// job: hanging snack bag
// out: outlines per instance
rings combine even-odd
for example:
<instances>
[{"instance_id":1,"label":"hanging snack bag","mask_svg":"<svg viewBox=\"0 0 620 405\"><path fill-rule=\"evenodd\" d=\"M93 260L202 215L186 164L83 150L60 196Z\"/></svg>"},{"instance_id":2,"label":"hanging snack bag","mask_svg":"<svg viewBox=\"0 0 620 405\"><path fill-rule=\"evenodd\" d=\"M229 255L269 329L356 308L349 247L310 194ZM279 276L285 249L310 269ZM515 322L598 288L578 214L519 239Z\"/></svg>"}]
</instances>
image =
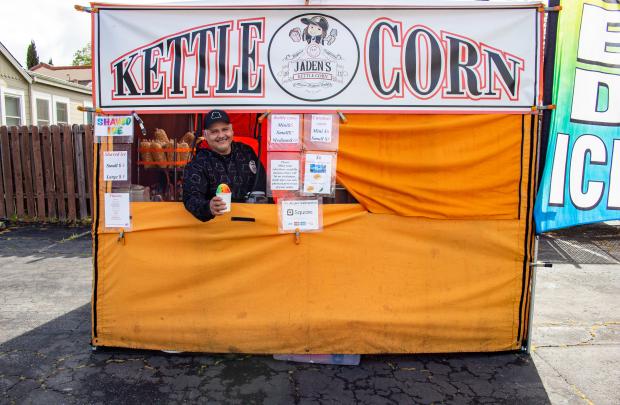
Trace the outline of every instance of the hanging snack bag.
<instances>
[{"instance_id":1,"label":"hanging snack bag","mask_svg":"<svg viewBox=\"0 0 620 405\"><path fill-rule=\"evenodd\" d=\"M169 162L173 162L175 161L174 154L174 143L173 141L169 141L164 143L163 142L162 147L167 150L165 152L166 160ZM166 167L174 168L175 164L170 164Z\"/></svg>"},{"instance_id":2,"label":"hanging snack bag","mask_svg":"<svg viewBox=\"0 0 620 405\"><path fill-rule=\"evenodd\" d=\"M167 142L170 140L169 139L166 132L162 129L156 128L154 134L154 138L156 141L163 142Z\"/></svg>"},{"instance_id":3,"label":"hanging snack bag","mask_svg":"<svg viewBox=\"0 0 620 405\"><path fill-rule=\"evenodd\" d=\"M190 146L189 144L184 142L181 142L177 144L177 162L181 162L177 165L180 167L184 167L189 159L190 154L189 150Z\"/></svg>"},{"instance_id":4,"label":"hanging snack bag","mask_svg":"<svg viewBox=\"0 0 620 405\"><path fill-rule=\"evenodd\" d=\"M165 154L163 151L159 151L164 148L162 148L162 144L156 141L151 143L151 149L153 149L152 155L154 163L155 162L164 162L166 158L165 159ZM167 167L164 163L156 165L162 168L163 168Z\"/></svg>"},{"instance_id":5,"label":"hanging snack bag","mask_svg":"<svg viewBox=\"0 0 620 405\"><path fill-rule=\"evenodd\" d=\"M180 143L187 143L188 145L192 145L195 138L194 134L192 132L188 131L182 136L179 142Z\"/></svg>"},{"instance_id":6,"label":"hanging snack bag","mask_svg":"<svg viewBox=\"0 0 620 405\"><path fill-rule=\"evenodd\" d=\"M147 163L152 162L153 160L152 154L149 150L151 147L151 143L148 139L145 139L141 140L139 145L141 161ZM146 164L144 165L147 169L151 167L151 165Z\"/></svg>"}]
</instances>

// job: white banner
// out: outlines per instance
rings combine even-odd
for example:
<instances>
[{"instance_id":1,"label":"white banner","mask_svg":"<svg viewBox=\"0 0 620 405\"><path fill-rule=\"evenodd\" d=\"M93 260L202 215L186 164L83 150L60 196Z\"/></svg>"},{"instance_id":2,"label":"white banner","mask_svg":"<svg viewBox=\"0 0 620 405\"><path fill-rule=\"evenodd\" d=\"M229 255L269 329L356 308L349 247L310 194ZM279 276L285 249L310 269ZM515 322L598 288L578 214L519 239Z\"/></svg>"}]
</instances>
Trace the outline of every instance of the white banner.
<instances>
[{"instance_id":1,"label":"white banner","mask_svg":"<svg viewBox=\"0 0 620 405\"><path fill-rule=\"evenodd\" d=\"M470 7L394 7L382 9L368 6L319 8L294 6L284 7L154 7L97 5L98 11L94 16L94 38L95 94L97 106L109 112L138 111L202 111L216 106L230 110L259 111L270 109L293 112L307 111L462 112L527 112L538 103L541 46L540 13L536 5L503 2L501 7L481 3Z\"/></svg>"}]
</instances>

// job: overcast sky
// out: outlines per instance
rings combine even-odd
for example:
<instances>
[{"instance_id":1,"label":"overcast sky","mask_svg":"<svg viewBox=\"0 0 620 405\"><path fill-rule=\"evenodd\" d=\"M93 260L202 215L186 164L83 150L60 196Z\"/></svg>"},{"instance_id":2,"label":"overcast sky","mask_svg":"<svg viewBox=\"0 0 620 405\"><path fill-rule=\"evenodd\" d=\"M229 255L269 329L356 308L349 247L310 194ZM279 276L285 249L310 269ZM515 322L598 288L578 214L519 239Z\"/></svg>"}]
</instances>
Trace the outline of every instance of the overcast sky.
<instances>
[{"instance_id":1,"label":"overcast sky","mask_svg":"<svg viewBox=\"0 0 620 405\"><path fill-rule=\"evenodd\" d=\"M31 40L35 42L40 61L47 63L51 57L55 65L71 65L75 51L85 46L90 40L90 14L76 11L73 6L77 3L86 7L90 4L90 0L0 0L1 6L0 41L25 68L26 53L27 47ZM187 0L107 0L101 2L129 4L186 3L193 3ZM252 0L247 0L243 3L252 4ZM386 0L377 0L378 3ZM226 4L226 0L221 1Z\"/></svg>"},{"instance_id":2,"label":"overcast sky","mask_svg":"<svg viewBox=\"0 0 620 405\"><path fill-rule=\"evenodd\" d=\"M73 59L73 53L88 43L90 39L90 14L76 11L73 6L77 4L88 6L90 0L0 0L1 6L0 41L25 68L26 53L27 47L31 40L35 42L40 61L47 63L51 57L55 65L70 65ZM109 3L137 4L152 3L160 3L163 1L151 0L128 0L118 1L110 0ZM174 0L167 0L166 2L173 4Z\"/></svg>"}]
</instances>

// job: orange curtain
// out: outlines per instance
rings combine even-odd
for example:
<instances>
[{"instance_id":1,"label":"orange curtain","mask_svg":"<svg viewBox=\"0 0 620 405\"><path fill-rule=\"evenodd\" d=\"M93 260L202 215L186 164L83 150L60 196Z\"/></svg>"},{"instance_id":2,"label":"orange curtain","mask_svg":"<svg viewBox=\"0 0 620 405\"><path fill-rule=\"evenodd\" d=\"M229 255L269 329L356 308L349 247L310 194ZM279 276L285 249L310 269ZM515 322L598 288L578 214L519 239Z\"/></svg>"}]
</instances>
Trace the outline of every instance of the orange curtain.
<instances>
[{"instance_id":1,"label":"orange curtain","mask_svg":"<svg viewBox=\"0 0 620 405\"><path fill-rule=\"evenodd\" d=\"M338 180L370 212L434 218L471 219L515 219L518 215L521 168L522 116L512 115L378 115L350 115L348 123L341 125L337 172Z\"/></svg>"},{"instance_id":2,"label":"orange curtain","mask_svg":"<svg viewBox=\"0 0 620 405\"><path fill-rule=\"evenodd\" d=\"M519 347L518 332L523 263L523 222L515 220L436 220L369 213L357 204L324 206L324 229L322 233L302 234L299 246L292 234L278 234L275 205L233 204L232 213L206 223L197 222L179 203L132 203L133 228L120 243L117 233L100 234L98 241L98 273L95 345L208 352L284 353L390 353L485 351L511 350ZM231 222L232 215L255 218L255 222Z\"/></svg>"},{"instance_id":3,"label":"orange curtain","mask_svg":"<svg viewBox=\"0 0 620 405\"><path fill-rule=\"evenodd\" d=\"M350 122L341 127L338 177L363 204L324 205L324 229L321 233L303 234L299 245L291 234L278 234L275 205L233 204L232 213L205 223L197 221L178 203L131 203L132 229L120 240L118 231L106 230L103 224L103 181L97 189L94 248L93 337L94 345L192 351L266 353L400 353L518 350L523 345L527 328L533 232L531 214L535 185L534 167L536 144L531 142L535 129L528 126L535 121L526 116L522 139L521 116L349 116ZM233 216L255 219L251 221L232 221Z\"/></svg>"}]
</instances>

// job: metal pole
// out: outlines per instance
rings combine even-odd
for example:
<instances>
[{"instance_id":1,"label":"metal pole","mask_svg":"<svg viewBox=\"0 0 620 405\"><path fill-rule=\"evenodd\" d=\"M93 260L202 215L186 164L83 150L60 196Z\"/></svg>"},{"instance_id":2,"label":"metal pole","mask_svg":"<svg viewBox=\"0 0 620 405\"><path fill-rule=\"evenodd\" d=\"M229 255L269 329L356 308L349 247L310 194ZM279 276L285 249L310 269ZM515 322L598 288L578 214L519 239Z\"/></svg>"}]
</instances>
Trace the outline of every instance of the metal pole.
<instances>
[{"instance_id":1,"label":"metal pole","mask_svg":"<svg viewBox=\"0 0 620 405\"><path fill-rule=\"evenodd\" d=\"M174 178L173 197L173 201L177 201L177 164L176 166L177 158L177 141L175 137L173 140L173 150L174 148L173 154L173 158L174 164L173 168L174 172Z\"/></svg>"},{"instance_id":2,"label":"metal pole","mask_svg":"<svg viewBox=\"0 0 620 405\"><path fill-rule=\"evenodd\" d=\"M546 28L544 36L544 56L543 77L546 82L543 91L543 105L550 106L554 100L552 96L552 87L554 76L555 54L556 38L558 19L558 13L552 12L547 15ZM537 273L536 268L541 265L538 261L539 236L535 236L535 247L533 260L531 264L530 291L531 295L528 322L527 342L526 351L529 354L531 350L532 335L536 280ZM534 182L534 190L538 192L538 183L540 176L539 169L541 157L541 140L543 131L545 131L545 141L547 141L549 128L547 124L550 120L552 112L551 110L542 110L539 116L537 136L537 151ZM554 9L548 11L561 11L560 0L549 0L548 3L549 8ZM543 153L546 153L547 145L544 145ZM542 264L546 267L550 267L550 264Z\"/></svg>"},{"instance_id":3,"label":"metal pole","mask_svg":"<svg viewBox=\"0 0 620 405\"><path fill-rule=\"evenodd\" d=\"M531 354L531 349L533 322L534 309L535 299L535 294L538 257L539 237L537 234L535 237L535 246L534 253L533 262L530 266L531 270L531 276L530 281L531 287L530 296L531 294L528 322L527 344L526 349L526 354Z\"/></svg>"},{"instance_id":4,"label":"metal pole","mask_svg":"<svg viewBox=\"0 0 620 405\"><path fill-rule=\"evenodd\" d=\"M532 333L533 325L532 325L534 310L536 279L537 274L536 269L538 265L538 258L539 236L535 235L534 255L530 267L531 271L530 282L530 304L528 322L527 342L526 353L530 354L531 349ZM542 123L543 113L540 111L538 118L538 125L536 137L536 161L534 170L534 189L536 193L538 190L538 177L540 158L540 145L542 130ZM533 214L531 219L532 223L533 230L535 226Z\"/></svg>"}]
</instances>

